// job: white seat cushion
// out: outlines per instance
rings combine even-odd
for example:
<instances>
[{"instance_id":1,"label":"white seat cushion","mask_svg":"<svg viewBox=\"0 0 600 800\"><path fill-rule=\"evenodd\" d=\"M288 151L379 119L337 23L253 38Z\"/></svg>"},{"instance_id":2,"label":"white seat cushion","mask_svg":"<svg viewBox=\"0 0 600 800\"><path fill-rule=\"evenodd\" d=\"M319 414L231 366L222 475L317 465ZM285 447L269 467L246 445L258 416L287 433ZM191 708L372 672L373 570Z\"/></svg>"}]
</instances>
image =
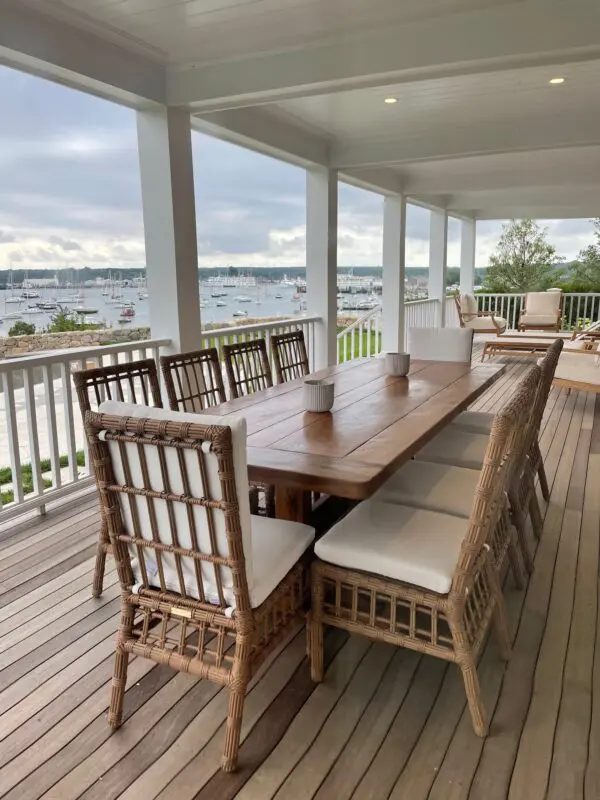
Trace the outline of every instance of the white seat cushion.
<instances>
[{"instance_id":1,"label":"white seat cushion","mask_svg":"<svg viewBox=\"0 0 600 800\"><path fill-rule=\"evenodd\" d=\"M373 501L389 502L467 518L470 516L475 493L479 479L479 472L475 470L451 465L412 460L399 469L373 496Z\"/></svg>"},{"instance_id":2,"label":"white seat cushion","mask_svg":"<svg viewBox=\"0 0 600 800\"><path fill-rule=\"evenodd\" d=\"M315 529L302 523L256 516L252 515L252 539L254 574L254 581L250 593L251 606L255 608L262 604L285 576L295 565L315 539Z\"/></svg>"},{"instance_id":3,"label":"white seat cushion","mask_svg":"<svg viewBox=\"0 0 600 800\"><path fill-rule=\"evenodd\" d=\"M557 323L557 314L535 314L529 312L521 314L519 323L532 326L535 325L553 325Z\"/></svg>"},{"instance_id":4,"label":"white seat cushion","mask_svg":"<svg viewBox=\"0 0 600 800\"><path fill-rule=\"evenodd\" d=\"M477 316L478 312L478 304L476 299L473 295L467 294L460 294L459 301L462 314L473 315Z\"/></svg>"},{"instance_id":5,"label":"white seat cushion","mask_svg":"<svg viewBox=\"0 0 600 800\"><path fill-rule=\"evenodd\" d=\"M472 329L454 328L422 328L410 327L408 334L408 349L413 359L467 363L471 361L473 335Z\"/></svg>"},{"instance_id":6,"label":"white seat cushion","mask_svg":"<svg viewBox=\"0 0 600 800\"><path fill-rule=\"evenodd\" d=\"M494 317L494 322L492 322L492 318L488 316L483 316L481 317L476 317L465 321L465 327L476 332L491 332L499 330L502 332L506 330L507 324L506 320L500 317Z\"/></svg>"},{"instance_id":7,"label":"white seat cushion","mask_svg":"<svg viewBox=\"0 0 600 800\"><path fill-rule=\"evenodd\" d=\"M561 292L528 292L525 298L525 306L527 314L532 315L553 315L555 319L559 312L562 296Z\"/></svg>"},{"instance_id":8,"label":"white seat cushion","mask_svg":"<svg viewBox=\"0 0 600 800\"><path fill-rule=\"evenodd\" d=\"M471 469L481 470L490 435L467 431L455 425L449 425L440 432L430 443L426 445L415 455L415 459L421 461L427 461L464 467Z\"/></svg>"},{"instance_id":9,"label":"white seat cushion","mask_svg":"<svg viewBox=\"0 0 600 800\"><path fill-rule=\"evenodd\" d=\"M236 486L238 497L247 580L252 608L263 602L299 559L314 539L315 530L305 524L252 516L249 509L246 452L246 428L244 418L233 415L226 418L227 426L231 428L234 454ZM202 424L223 424L225 419L205 414L183 413L114 401L107 401L100 406L100 413ZM174 503L174 513L182 547L192 547L186 508L183 504ZM175 592L181 591L173 557L166 553L163 559L163 571L167 588ZM194 515L201 548L208 553L210 547L204 509L195 506ZM186 590L192 597L197 597L197 584L193 560L185 557L182 566ZM215 510L213 518L218 549L222 556L228 555L223 514ZM209 602L219 603L212 565L203 565L204 591ZM161 500L154 500L154 507L160 530L166 532L164 542L171 543L170 528L165 502ZM172 492L183 494L175 451L166 456ZM144 538L152 538L147 506L145 498L136 498L139 524ZM147 458L151 482L157 482L152 488L163 489L159 468L156 472L156 448L147 447ZM219 497L216 469L216 458L205 452L212 497ZM230 606L235 606L230 570L222 570L222 579L225 599ZM136 486L143 485L139 472L139 461L133 445L125 445L133 451L129 454L132 477ZM199 497L203 496L201 480L197 469L188 469L191 493ZM117 442L109 442L119 483L124 483ZM128 502L120 495L123 519L127 530L133 532L133 522ZM157 575L157 566L149 550L145 563L151 581L151 575ZM136 583L141 583L141 570L135 558L132 563ZM190 449L191 461L197 465L197 457Z\"/></svg>"},{"instance_id":10,"label":"white seat cushion","mask_svg":"<svg viewBox=\"0 0 600 800\"><path fill-rule=\"evenodd\" d=\"M452 424L456 425L465 430L478 433L489 435L493 424L494 414L487 412L483 412L465 411L460 414L453 420Z\"/></svg>"},{"instance_id":11,"label":"white seat cushion","mask_svg":"<svg viewBox=\"0 0 600 800\"><path fill-rule=\"evenodd\" d=\"M600 356L593 354L566 352L562 351L557 366L554 379L564 381L572 384L575 386L583 384L593 391L593 387L599 387L595 390L600 392Z\"/></svg>"},{"instance_id":12,"label":"white seat cushion","mask_svg":"<svg viewBox=\"0 0 600 800\"><path fill-rule=\"evenodd\" d=\"M334 526L315 545L315 553L322 560L341 567L363 571L420 587L441 594L449 593L459 556L462 542L468 530L468 519L383 502L365 501Z\"/></svg>"}]
</instances>

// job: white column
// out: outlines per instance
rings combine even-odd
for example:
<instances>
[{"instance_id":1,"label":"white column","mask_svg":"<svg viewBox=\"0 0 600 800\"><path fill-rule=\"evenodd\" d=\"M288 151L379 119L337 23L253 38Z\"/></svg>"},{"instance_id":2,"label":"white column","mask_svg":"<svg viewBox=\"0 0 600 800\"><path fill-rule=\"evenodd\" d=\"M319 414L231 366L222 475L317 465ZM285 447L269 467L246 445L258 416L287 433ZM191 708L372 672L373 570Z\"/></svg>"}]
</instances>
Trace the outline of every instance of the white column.
<instances>
[{"instance_id":1,"label":"white column","mask_svg":"<svg viewBox=\"0 0 600 800\"><path fill-rule=\"evenodd\" d=\"M324 168L308 168L307 175L306 208L307 212L306 241L307 268L306 272L308 309L310 313L321 317L322 323L315 325L315 344L314 362L316 370L337 363L337 247L338 205L338 187L337 171Z\"/></svg>"},{"instance_id":2,"label":"white column","mask_svg":"<svg viewBox=\"0 0 600 800\"><path fill-rule=\"evenodd\" d=\"M404 348L405 322L405 256L406 224L406 202L403 196L385 196L384 203L383 242L383 277L382 300L382 350L390 352L402 352Z\"/></svg>"},{"instance_id":3,"label":"white column","mask_svg":"<svg viewBox=\"0 0 600 800\"><path fill-rule=\"evenodd\" d=\"M430 227L429 279L429 297L438 299L437 326L445 327L445 316L446 304L445 300L446 290L447 249L448 217L447 211L439 209L431 210Z\"/></svg>"},{"instance_id":4,"label":"white column","mask_svg":"<svg viewBox=\"0 0 600 800\"><path fill-rule=\"evenodd\" d=\"M190 117L189 113L175 108L158 107L137 112L137 124L145 239L150 325L153 338L171 338L173 352L182 352L200 348L200 333L201 327L198 276L198 260Z\"/></svg>"},{"instance_id":5,"label":"white column","mask_svg":"<svg viewBox=\"0 0 600 800\"><path fill-rule=\"evenodd\" d=\"M464 219L461 223L461 249L460 272L460 289L462 294L472 294L474 285L475 263L476 235L476 221L473 219Z\"/></svg>"}]
</instances>

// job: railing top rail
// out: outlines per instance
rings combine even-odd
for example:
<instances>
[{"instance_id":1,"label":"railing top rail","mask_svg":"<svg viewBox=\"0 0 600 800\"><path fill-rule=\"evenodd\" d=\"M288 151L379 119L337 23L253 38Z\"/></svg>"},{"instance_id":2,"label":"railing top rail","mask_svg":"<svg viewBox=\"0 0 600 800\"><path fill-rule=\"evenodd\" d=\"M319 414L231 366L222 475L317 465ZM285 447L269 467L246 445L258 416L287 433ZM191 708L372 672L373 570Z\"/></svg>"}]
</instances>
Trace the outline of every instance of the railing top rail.
<instances>
[{"instance_id":1,"label":"railing top rail","mask_svg":"<svg viewBox=\"0 0 600 800\"><path fill-rule=\"evenodd\" d=\"M378 315L382 309L381 304L375 307L359 317L337 334L337 338L340 339L344 337L344 335L355 329L373 317Z\"/></svg>"},{"instance_id":2,"label":"railing top rail","mask_svg":"<svg viewBox=\"0 0 600 800\"><path fill-rule=\"evenodd\" d=\"M97 345L87 348L68 348L48 351L42 354L33 354L16 357L11 357L0 361L0 373L10 371L24 367L34 367L54 363L62 363L75 361L106 354L168 346L172 343L170 339L147 339L145 340L123 342L110 345Z\"/></svg>"},{"instance_id":3,"label":"railing top rail","mask_svg":"<svg viewBox=\"0 0 600 800\"><path fill-rule=\"evenodd\" d=\"M300 325L308 323L321 321L321 317L317 316L305 316L299 317L295 316L291 316L272 321L247 325L234 325L229 327L206 330L202 330L201 335L203 338L212 337L239 335L245 333L257 332L263 330L267 330L295 324Z\"/></svg>"},{"instance_id":4,"label":"railing top rail","mask_svg":"<svg viewBox=\"0 0 600 800\"><path fill-rule=\"evenodd\" d=\"M438 298L429 297L421 299L409 301L405 301L405 305L409 305L412 306L421 304L425 304L433 302L438 302Z\"/></svg>"}]
</instances>

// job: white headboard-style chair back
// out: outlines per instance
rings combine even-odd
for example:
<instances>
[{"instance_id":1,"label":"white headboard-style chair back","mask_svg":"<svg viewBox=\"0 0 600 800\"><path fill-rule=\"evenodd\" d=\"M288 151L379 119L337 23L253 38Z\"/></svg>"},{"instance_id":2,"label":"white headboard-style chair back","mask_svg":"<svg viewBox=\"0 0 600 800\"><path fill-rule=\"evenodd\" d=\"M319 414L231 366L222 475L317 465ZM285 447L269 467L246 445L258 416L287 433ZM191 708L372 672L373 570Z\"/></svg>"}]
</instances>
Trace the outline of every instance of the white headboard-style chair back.
<instances>
[{"instance_id":1,"label":"white headboard-style chair back","mask_svg":"<svg viewBox=\"0 0 600 800\"><path fill-rule=\"evenodd\" d=\"M408 336L408 350L412 359L419 360L442 361L466 363L470 363L472 354L473 330L466 328L410 328Z\"/></svg>"}]
</instances>

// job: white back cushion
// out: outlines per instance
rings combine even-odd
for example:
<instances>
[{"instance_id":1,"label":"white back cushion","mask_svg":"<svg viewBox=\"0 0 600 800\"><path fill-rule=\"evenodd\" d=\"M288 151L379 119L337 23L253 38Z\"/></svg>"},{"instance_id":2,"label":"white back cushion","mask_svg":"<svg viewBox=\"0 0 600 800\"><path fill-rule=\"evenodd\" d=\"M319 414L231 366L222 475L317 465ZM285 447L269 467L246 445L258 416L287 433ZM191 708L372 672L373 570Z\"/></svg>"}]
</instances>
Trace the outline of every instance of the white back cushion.
<instances>
[{"instance_id":1,"label":"white back cushion","mask_svg":"<svg viewBox=\"0 0 600 800\"><path fill-rule=\"evenodd\" d=\"M236 488L237 492L248 586L252 591L253 575L251 529L246 451L246 423L243 417L233 416L226 419L227 426L231 428ZM99 412L114 415L210 425L226 424L223 417L179 412L107 400L99 408ZM200 498L207 495L218 500L222 498L216 456L210 452L210 442L204 442L203 449L208 493L204 488L197 454L191 448L183 451L191 495ZM143 497L120 494L119 500L126 533L134 535L135 530L130 501L135 502L141 537L152 540L152 531L147 499ZM187 549L193 547L187 504L174 502L173 506L176 530L180 546ZM185 494L176 448L164 448L170 491L176 494ZM200 551L211 553L207 508L193 505L192 510ZM158 491L165 490L157 446L144 446L144 453L147 463L151 488ZM167 544L173 543L167 502L159 499L151 499L161 541ZM224 515L219 509L212 512L218 553L225 558L229 556ZM133 485L140 488L144 486L140 459L137 446L126 444ZM214 567L209 563L202 563L202 572L205 592L209 602L218 603L218 598ZM123 465L118 442L108 441L116 482L126 484ZM175 592L180 591L174 556L165 553L163 560L168 587ZM187 592L197 597L196 574L193 559L184 559L184 578ZM226 600L233 607L232 577L230 570L221 568L221 578ZM147 569L152 572L156 569L152 551L148 551L146 558ZM138 554L132 550L132 558Z\"/></svg>"},{"instance_id":2,"label":"white back cushion","mask_svg":"<svg viewBox=\"0 0 600 800\"><path fill-rule=\"evenodd\" d=\"M526 310L527 314L540 315L550 315L555 314L559 311L562 294L559 292L531 292L526 294Z\"/></svg>"},{"instance_id":3,"label":"white back cushion","mask_svg":"<svg viewBox=\"0 0 600 800\"><path fill-rule=\"evenodd\" d=\"M460 302L461 312L464 314L472 314L477 315L478 311L478 306L477 301L473 295L467 294L460 294Z\"/></svg>"},{"instance_id":4,"label":"white back cushion","mask_svg":"<svg viewBox=\"0 0 600 800\"><path fill-rule=\"evenodd\" d=\"M466 328L410 328L408 338L408 350L413 359L423 360L471 363L473 330Z\"/></svg>"}]
</instances>

